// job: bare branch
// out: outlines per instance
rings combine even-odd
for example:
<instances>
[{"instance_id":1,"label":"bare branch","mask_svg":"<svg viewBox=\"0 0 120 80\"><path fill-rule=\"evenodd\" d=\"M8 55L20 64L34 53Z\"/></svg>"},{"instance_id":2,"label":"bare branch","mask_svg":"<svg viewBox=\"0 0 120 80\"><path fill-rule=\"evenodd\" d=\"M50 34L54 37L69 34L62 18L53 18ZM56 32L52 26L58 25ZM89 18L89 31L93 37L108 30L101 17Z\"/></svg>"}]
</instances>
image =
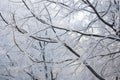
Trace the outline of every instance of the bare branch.
<instances>
[{"instance_id":1,"label":"bare branch","mask_svg":"<svg viewBox=\"0 0 120 80\"><path fill-rule=\"evenodd\" d=\"M75 55L80 58L80 55L76 52L69 46L65 43L64 42L64 46L68 49Z\"/></svg>"},{"instance_id":2,"label":"bare branch","mask_svg":"<svg viewBox=\"0 0 120 80\"><path fill-rule=\"evenodd\" d=\"M113 28L113 24L111 24L105 21L99 14L95 8L90 2L89 0L83 1L85 0L82 0L84 3L89 5L93 10L96 14L99 19L105 24L107 25L112 29L114 29L112 30L116 32L116 29Z\"/></svg>"},{"instance_id":3,"label":"bare branch","mask_svg":"<svg viewBox=\"0 0 120 80\"><path fill-rule=\"evenodd\" d=\"M82 63L92 72L92 74L98 78L100 80L106 80L100 76L90 65L88 65L87 61L86 63ZM63 45L67 48L75 55L79 58L80 58L80 55L77 53L71 48L66 44Z\"/></svg>"},{"instance_id":4,"label":"bare branch","mask_svg":"<svg viewBox=\"0 0 120 80\"><path fill-rule=\"evenodd\" d=\"M57 43L57 41L50 38L38 37L32 36L28 36L38 41L42 41L50 43Z\"/></svg>"},{"instance_id":5,"label":"bare branch","mask_svg":"<svg viewBox=\"0 0 120 80\"><path fill-rule=\"evenodd\" d=\"M8 23L2 15L0 12L0 16L5 23L8 24Z\"/></svg>"}]
</instances>

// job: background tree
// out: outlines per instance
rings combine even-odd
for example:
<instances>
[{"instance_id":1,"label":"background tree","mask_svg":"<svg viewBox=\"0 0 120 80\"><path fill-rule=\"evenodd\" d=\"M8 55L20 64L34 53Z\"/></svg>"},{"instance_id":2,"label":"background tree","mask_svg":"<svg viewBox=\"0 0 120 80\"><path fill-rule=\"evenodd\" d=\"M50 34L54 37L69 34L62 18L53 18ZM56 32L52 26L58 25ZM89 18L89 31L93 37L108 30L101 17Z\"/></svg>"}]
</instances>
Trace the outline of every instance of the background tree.
<instances>
[{"instance_id":1,"label":"background tree","mask_svg":"<svg viewBox=\"0 0 120 80\"><path fill-rule=\"evenodd\" d=\"M120 75L119 74L119 64L120 42L119 44L120 39L119 37L120 33L119 26L120 26L119 9L119 0L3 0L5 1L0 0L0 33L1 31L0 38L0 50L1 54L0 59L0 79L3 80L29 80L27 79L36 80L82 80L118 80Z\"/></svg>"}]
</instances>

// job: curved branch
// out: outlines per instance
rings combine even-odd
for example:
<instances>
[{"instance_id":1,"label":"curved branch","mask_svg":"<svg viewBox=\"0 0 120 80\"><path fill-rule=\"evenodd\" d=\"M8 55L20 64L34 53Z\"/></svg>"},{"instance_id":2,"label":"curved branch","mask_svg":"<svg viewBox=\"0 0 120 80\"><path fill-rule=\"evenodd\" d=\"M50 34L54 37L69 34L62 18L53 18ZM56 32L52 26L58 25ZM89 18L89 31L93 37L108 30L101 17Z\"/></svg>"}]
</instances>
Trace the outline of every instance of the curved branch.
<instances>
[{"instance_id":1,"label":"curved branch","mask_svg":"<svg viewBox=\"0 0 120 80\"><path fill-rule=\"evenodd\" d=\"M112 30L116 32L116 29L113 28L113 24L111 24L105 21L99 14L95 8L90 2L89 0L83 1L85 0L82 0L84 3L89 5L93 10L99 19L105 24L109 26Z\"/></svg>"}]
</instances>

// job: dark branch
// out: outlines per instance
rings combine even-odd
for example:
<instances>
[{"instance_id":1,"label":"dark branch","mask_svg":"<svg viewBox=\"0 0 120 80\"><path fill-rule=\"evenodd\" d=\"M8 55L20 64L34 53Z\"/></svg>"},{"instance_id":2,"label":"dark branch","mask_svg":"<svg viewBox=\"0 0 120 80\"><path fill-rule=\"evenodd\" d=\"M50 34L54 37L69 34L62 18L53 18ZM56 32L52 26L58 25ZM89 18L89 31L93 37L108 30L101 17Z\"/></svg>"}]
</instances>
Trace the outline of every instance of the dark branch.
<instances>
[{"instance_id":1,"label":"dark branch","mask_svg":"<svg viewBox=\"0 0 120 80\"><path fill-rule=\"evenodd\" d=\"M74 32L85 36L91 36L101 38L106 38L111 39L116 41L120 41L120 38L108 36L101 35L93 34L89 34L85 33L75 30L71 30L64 28L57 27L55 26L51 26L57 29L68 31Z\"/></svg>"},{"instance_id":2,"label":"dark branch","mask_svg":"<svg viewBox=\"0 0 120 80\"><path fill-rule=\"evenodd\" d=\"M84 63L84 64L92 73L93 75L94 73L94 77L95 76L100 80L106 80L100 76L91 66L86 63L88 62ZM65 43L64 42L64 46L68 49L75 55L79 58L80 58L80 55L76 52L70 47Z\"/></svg>"},{"instance_id":3,"label":"dark branch","mask_svg":"<svg viewBox=\"0 0 120 80\"><path fill-rule=\"evenodd\" d=\"M103 78L97 73L96 72L91 66L87 64L86 66L94 75L95 76L100 80L106 80Z\"/></svg>"},{"instance_id":4,"label":"dark branch","mask_svg":"<svg viewBox=\"0 0 120 80\"><path fill-rule=\"evenodd\" d=\"M64 46L68 49L75 55L78 57L80 57L80 55L76 52L69 46L65 43L64 42Z\"/></svg>"},{"instance_id":5,"label":"dark branch","mask_svg":"<svg viewBox=\"0 0 120 80\"><path fill-rule=\"evenodd\" d=\"M4 18L0 12L0 16L5 23L8 24L8 23Z\"/></svg>"},{"instance_id":6,"label":"dark branch","mask_svg":"<svg viewBox=\"0 0 120 80\"><path fill-rule=\"evenodd\" d=\"M38 37L32 36L28 36L38 41L41 41L49 43L57 43L57 41L55 40L53 40L49 38Z\"/></svg>"},{"instance_id":7,"label":"dark branch","mask_svg":"<svg viewBox=\"0 0 120 80\"><path fill-rule=\"evenodd\" d=\"M97 16L103 23L107 25L112 29L114 29L112 30L116 32L116 29L113 28L113 24L111 24L105 21L99 14L95 8L89 1L89 0L84 1L84 0L83 1L84 3L89 5L93 10Z\"/></svg>"}]
</instances>

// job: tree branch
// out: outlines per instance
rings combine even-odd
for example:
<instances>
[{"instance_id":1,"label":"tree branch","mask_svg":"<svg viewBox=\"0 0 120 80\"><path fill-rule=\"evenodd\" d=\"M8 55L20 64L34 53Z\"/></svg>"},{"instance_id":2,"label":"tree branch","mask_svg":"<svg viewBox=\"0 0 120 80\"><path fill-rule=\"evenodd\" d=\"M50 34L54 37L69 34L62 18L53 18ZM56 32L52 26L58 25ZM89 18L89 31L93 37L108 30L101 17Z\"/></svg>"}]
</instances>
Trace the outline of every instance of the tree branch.
<instances>
[{"instance_id":1,"label":"tree branch","mask_svg":"<svg viewBox=\"0 0 120 80\"><path fill-rule=\"evenodd\" d=\"M116 32L116 29L113 28L113 24L111 24L105 21L99 14L95 8L90 2L89 0L83 1L85 0L82 0L84 3L89 5L93 10L99 19L105 24L109 26L112 30Z\"/></svg>"}]
</instances>

